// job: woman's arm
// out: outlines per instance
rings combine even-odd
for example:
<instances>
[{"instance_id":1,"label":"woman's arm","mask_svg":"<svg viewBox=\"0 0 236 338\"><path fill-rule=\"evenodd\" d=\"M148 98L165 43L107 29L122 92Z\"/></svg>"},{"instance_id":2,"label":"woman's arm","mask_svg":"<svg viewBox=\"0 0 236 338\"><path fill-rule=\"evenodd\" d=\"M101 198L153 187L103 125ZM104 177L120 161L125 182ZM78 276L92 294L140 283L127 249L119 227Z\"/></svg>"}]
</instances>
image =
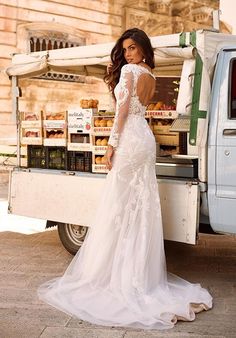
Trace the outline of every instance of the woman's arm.
<instances>
[{"instance_id":1,"label":"woman's arm","mask_svg":"<svg viewBox=\"0 0 236 338\"><path fill-rule=\"evenodd\" d=\"M129 108L130 104L131 96L133 92L133 73L131 69L130 68L131 65L124 65L122 68L120 77L119 86L119 93L117 98L116 107L116 112L114 122L109 139L108 144L115 148L117 147L119 143L119 139L122 131L129 112Z\"/></svg>"},{"instance_id":2,"label":"woman's arm","mask_svg":"<svg viewBox=\"0 0 236 338\"><path fill-rule=\"evenodd\" d=\"M106 154L106 166L110 171L112 167L111 159L114 153L114 149L118 147L120 135L121 135L123 128L129 112L129 108L130 104L131 96L133 92L133 74L131 70L129 64L122 67L119 84L119 92L116 104L116 112L114 122L109 139L108 144L108 148Z\"/></svg>"}]
</instances>

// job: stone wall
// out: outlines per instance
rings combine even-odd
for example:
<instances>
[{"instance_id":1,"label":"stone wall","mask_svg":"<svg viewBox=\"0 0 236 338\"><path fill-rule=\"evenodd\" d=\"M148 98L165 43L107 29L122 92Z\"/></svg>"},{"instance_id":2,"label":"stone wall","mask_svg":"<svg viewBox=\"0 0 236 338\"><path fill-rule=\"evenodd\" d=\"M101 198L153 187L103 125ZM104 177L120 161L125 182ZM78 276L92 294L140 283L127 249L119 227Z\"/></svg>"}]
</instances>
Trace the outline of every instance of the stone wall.
<instances>
[{"instance_id":1,"label":"stone wall","mask_svg":"<svg viewBox=\"0 0 236 338\"><path fill-rule=\"evenodd\" d=\"M61 0L50 0L46 1L34 0L1 0L0 9L0 47L1 51L0 56L0 65L1 69L6 68L10 63L12 53L22 53L29 52L30 48L30 37L36 34L44 34L46 37L48 33L61 34L63 37L76 42L83 41L83 44L92 44L112 41L120 35L122 29L123 1L103 0ZM107 90L103 83L90 79L77 83L64 82L60 81L42 80L32 79L34 80L21 80L20 85L22 89L23 97L20 101L20 110L46 109L47 108L56 110L65 109L69 104L74 105L79 104L81 97L92 97L97 96L101 103L107 105ZM11 116L11 84L7 76L1 72L0 77L0 144L15 143L16 131L16 127Z\"/></svg>"},{"instance_id":2,"label":"stone wall","mask_svg":"<svg viewBox=\"0 0 236 338\"><path fill-rule=\"evenodd\" d=\"M30 51L30 38L35 36L59 36L79 44L91 44L107 42L116 40L123 30L135 26L143 29L151 36L162 34L168 34L195 29L211 27L212 23L211 10L219 8L219 0L186 1L172 0L115 0L50 0L46 1L34 0L1 0L0 9L0 68L6 68L10 63L12 53L24 53ZM77 105L82 97L97 97L100 101L100 108L105 108L110 104L106 86L102 82L94 79L84 79L82 83L32 79L20 80L23 96L20 102L20 110L62 110ZM11 116L11 84L6 75L0 72L0 144L15 143L16 135L16 127ZM223 26L223 30L228 28Z\"/></svg>"}]
</instances>

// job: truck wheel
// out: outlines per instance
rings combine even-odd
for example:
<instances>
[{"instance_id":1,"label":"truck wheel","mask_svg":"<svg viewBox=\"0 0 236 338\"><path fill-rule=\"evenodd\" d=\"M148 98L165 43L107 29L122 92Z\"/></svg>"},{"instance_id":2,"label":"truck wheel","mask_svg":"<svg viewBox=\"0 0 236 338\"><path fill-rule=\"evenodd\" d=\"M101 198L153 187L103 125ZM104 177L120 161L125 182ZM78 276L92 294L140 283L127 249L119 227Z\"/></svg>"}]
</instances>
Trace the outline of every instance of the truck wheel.
<instances>
[{"instance_id":1,"label":"truck wheel","mask_svg":"<svg viewBox=\"0 0 236 338\"><path fill-rule=\"evenodd\" d=\"M70 253L74 255L75 255L82 245L88 230L88 228L89 227L72 224L66 223L62 223L58 224L58 233L61 241L66 250Z\"/></svg>"}]
</instances>

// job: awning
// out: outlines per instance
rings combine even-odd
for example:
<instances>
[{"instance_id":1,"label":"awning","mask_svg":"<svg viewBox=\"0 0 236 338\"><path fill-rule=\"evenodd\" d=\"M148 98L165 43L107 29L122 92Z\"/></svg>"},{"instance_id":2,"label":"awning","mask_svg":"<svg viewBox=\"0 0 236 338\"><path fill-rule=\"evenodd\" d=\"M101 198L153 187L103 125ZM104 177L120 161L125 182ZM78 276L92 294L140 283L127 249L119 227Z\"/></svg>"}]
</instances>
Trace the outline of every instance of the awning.
<instances>
[{"instance_id":1,"label":"awning","mask_svg":"<svg viewBox=\"0 0 236 338\"><path fill-rule=\"evenodd\" d=\"M39 52L35 52L27 54L15 54L12 58L12 64L4 71L8 76L31 77L49 72L54 72L67 73L90 76L100 77L104 76L107 64L110 62L110 53L115 43L107 43L105 44L100 44L67 48ZM179 46L180 34L168 35L164 41L163 36L150 38L154 49L155 61L157 71L162 67L171 66L172 69L180 69L179 65L186 59L194 58L194 48L190 46L184 47L185 48Z\"/></svg>"}]
</instances>

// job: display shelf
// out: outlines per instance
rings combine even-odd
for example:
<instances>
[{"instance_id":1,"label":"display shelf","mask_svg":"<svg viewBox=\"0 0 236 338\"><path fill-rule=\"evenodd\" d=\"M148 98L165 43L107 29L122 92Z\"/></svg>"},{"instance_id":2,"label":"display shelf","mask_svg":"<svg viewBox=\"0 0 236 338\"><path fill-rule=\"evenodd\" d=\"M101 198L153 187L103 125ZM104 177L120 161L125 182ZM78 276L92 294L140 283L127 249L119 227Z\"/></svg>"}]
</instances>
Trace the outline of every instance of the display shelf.
<instances>
[{"instance_id":1,"label":"display shelf","mask_svg":"<svg viewBox=\"0 0 236 338\"><path fill-rule=\"evenodd\" d=\"M42 113L41 111L39 112L20 112L20 118L21 128L42 128Z\"/></svg>"},{"instance_id":2,"label":"display shelf","mask_svg":"<svg viewBox=\"0 0 236 338\"><path fill-rule=\"evenodd\" d=\"M70 151L92 151L92 145L91 136L90 134L78 133L70 133L68 134L68 138L67 149Z\"/></svg>"},{"instance_id":3,"label":"display shelf","mask_svg":"<svg viewBox=\"0 0 236 338\"><path fill-rule=\"evenodd\" d=\"M104 154L98 154L92 153L92 172L97 173L107 173L109 171L106 167L105 161L105 157ZM99 158L99 163L98 161Z\"/></svg>"},{"instance_id":4,"label":"display shelf","mask_svg":"<svg viewBox=\"0 0 236 338\"><path fill-rule=\"evenodd\" d=\"M23 128L22 126L21 131L21 144L26 145L41 145L43 144L42 129L43 128L29 128L31 127Z\"/></svg>"},{"instance_id":5,"label":"display shelf","mask_svg":"<svg viewBox=\"0 0 236 338\"><path fill-rule=\"evenodd\" d=\"M149 110L151 111L146 111L146 113L147 113L153 118L164 119L168 118L169 119L176 119L178 117L178 113L174 110L151 110L153 111Z\"/></svg>"}]
</instances>

